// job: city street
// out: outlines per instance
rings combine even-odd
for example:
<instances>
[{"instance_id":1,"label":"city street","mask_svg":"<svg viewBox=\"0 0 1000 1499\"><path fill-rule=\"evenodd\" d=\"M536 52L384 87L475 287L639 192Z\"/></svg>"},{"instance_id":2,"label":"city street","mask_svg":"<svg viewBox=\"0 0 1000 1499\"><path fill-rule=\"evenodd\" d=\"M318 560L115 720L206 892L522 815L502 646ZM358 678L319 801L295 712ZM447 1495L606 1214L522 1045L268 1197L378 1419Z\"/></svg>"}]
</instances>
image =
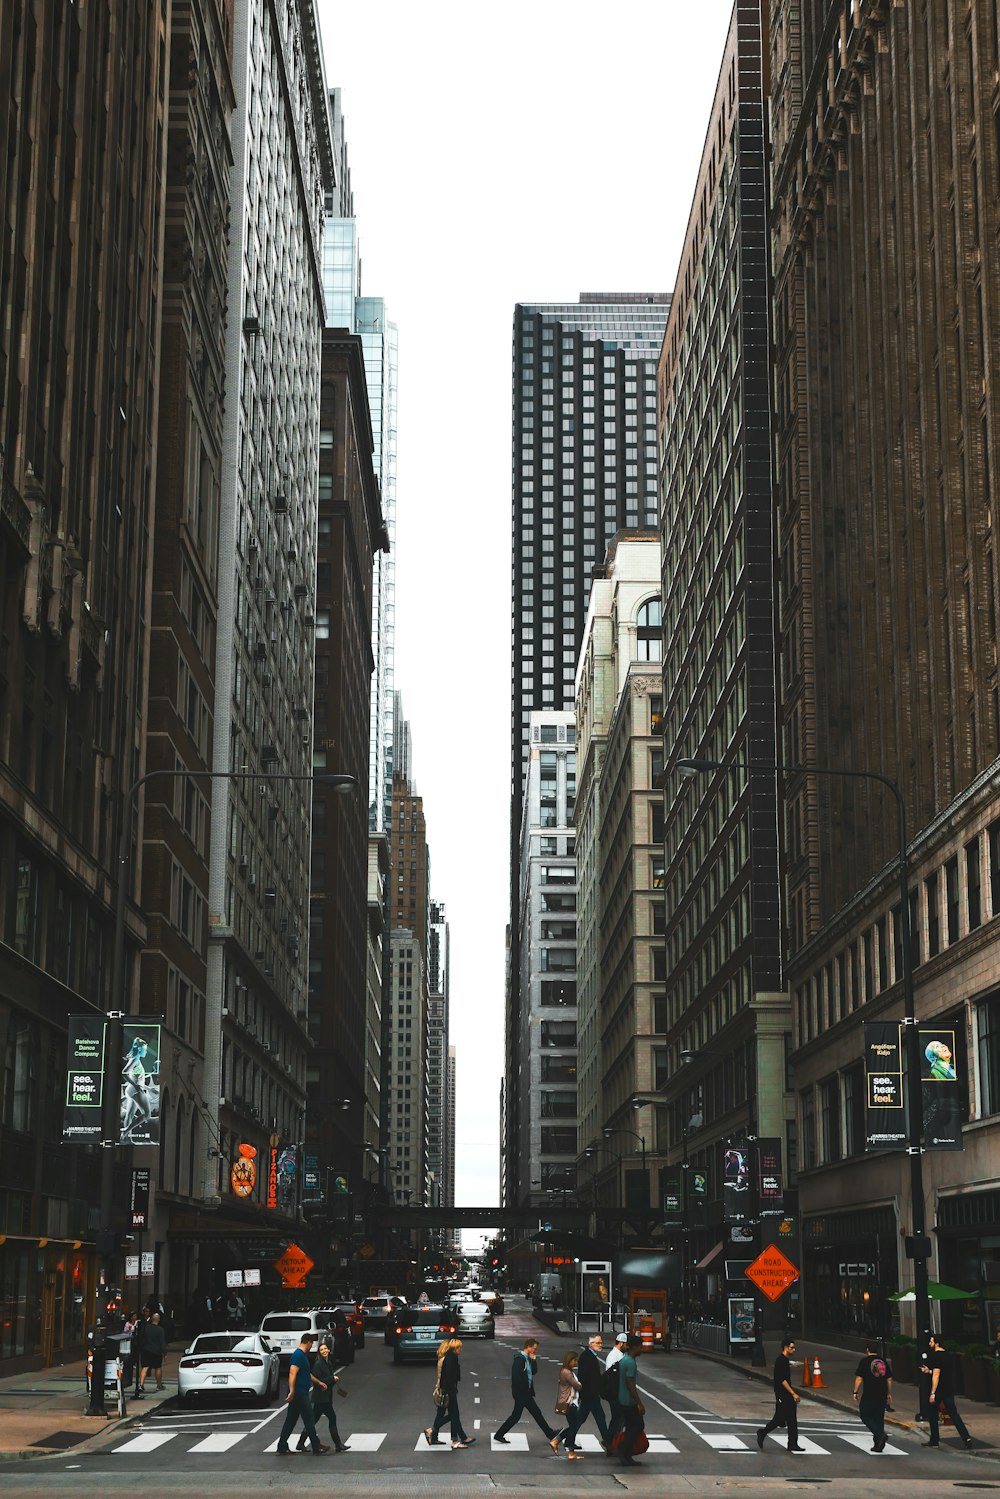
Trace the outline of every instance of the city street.
<instances>
[{"instance_id":1,"label":"city street","mask_svg":"<svg viewBox=\"0 0 1000 1499\"><path fill-rule=\"evenodd\" d=\"M768 1386L732 1369L688 1353L649 1356L639 1362L650 1448L637 1469L625 1469L601 1451L592 1425L580 1435L587 1462L570 1466L564 1457L553 1457L543 1435L530 1421L515 1428L506 1447L490 1440L510 1409L509 1368L512 1355L529 1332L541 1339L538 1386L541 1407L552 1422L558 1367L568 1343L537 1326L524 1304L515 1301L510 1314L498 1320L496 1341L466 1341L462 1360L461 1407L464 1424L478 1444L462 1452L443 1447L429 1448L421 1434L433 1417L434 1364L396 1365L377 1333L342 1376L349 1397L335 1401L342 1437L352 1448L345 1454L276 1456L275 1448L285 1406L180 1408L174 1400L87 1450L9 1467L3 1471L5 1499L141 1489L145 1496L189 1494L208 1487L214 1496L304 1490L394 1494L404 1492L472 1493L529 1487L556 1490L663 1492L664 1481L691 1493L743 1490L758 1492L792 1482L860 1496L870 1491L917 1493L923 1483L1000 1487L1000 1473L988 1460L948 1447L925 1453L916 1434L891 1428L889 1444L881 1457L870 1454L870 1437L854 1415L802 1398L799 1438L807 1454L789 1456L782 1441L769 1438L761 1454L754 1433L771 1412Z\"/></svg>"}]
</instances>

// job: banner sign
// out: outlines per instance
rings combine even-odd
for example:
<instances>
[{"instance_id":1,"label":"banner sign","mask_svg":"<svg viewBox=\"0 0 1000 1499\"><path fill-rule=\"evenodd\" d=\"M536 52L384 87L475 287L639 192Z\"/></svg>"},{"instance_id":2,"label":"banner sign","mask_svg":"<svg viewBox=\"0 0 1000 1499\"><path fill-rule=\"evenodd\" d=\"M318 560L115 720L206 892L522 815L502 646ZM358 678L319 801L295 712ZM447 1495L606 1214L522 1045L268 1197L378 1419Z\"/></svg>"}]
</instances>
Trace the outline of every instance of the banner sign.
<instances>
[{"instance_id":1,"label":"banner sign","mask_svg":"<svg viewBox=\"0 0 1000 1499\"><path fill-rule=\"evenodd\" d=\"M669 1228L684 1227L684 1206L680 1179L672 1177L662 1182L663 1189L662 1206L664 1226Z\"/></svg>"},{"instance_id":2,"label":"banner sign","mask_svg":"<svg viewBox=\"0 0 1000 1499\"><path fill-rule=\"evenodd\" d=\"M122 1026L127 1050L122 1057L120 1117L120 1141L124 1144L159 1147L160 1142L160 1098L159 1069L161 1028L159 1023L139 1022L127 1018Z\"/></svg>"},{"instance_id":3,"label":"banner sign","mask_svg":"<svg viewBox=\"0 0 1000 1499\"><path fill-rule=\"evenodd\" d=\"M866 1082L865 1113L866 1150L896 1149L907 1143L903 1101L901 1027L897 1022L865 1022L864 1027L864 1061Z\"/></svg>"},{"instance_id":4,"label":"banner sign","mask_svg":"<svg viewBox=\"0 0 1000 1499\"><path fill-rule=\"evenodd\" d=\"M686 1205L689 1226L705 1225L707 1218L708 1178L706 1171L692 1167L687 1170L685 1191L687 1200Z\"/></svg>"},{"instance_id":5,"label":"banner sign","mask_svg":"<svg viewBox=\"0 0 1000 1499\"><path fill-rule=\"evenodd\" d=\"M62 1134L64 1139L80 1142L102 1140L101 1126L105 1051L105 1020L102 1015L68 1016L68 1045L67 1080Z\"/></svg>"},{"instance_id":6,"label":"banner sign","mask_svg":"<svg viewBox=\"0 0 1000 1499\"><path fill-rule=\"evenodd\" d=\"M730 1343L739 1344L754 1343L755 1311L753 1297L727 1297L728 1317L728 1337Z\"/></svg>"},{"instance_id":7,"label":"banner sign","mask_svg":"<svg viewBox=\"0 0 1000 1499\"><path fill-rule=\"evenodd\" d=\"M305 1155L304 1160L302 1182L302 1204L318 1203L322 1201L322 1182L318 1156L314 1155Z\"/></svg>"},{"instance_id":8,"label":"banner sign","mask_svg":"<svg viewBox=\"0 0 1000 1499\"><path fill-rule=\"evenodd\" d=\"M866 1150L896 1149L907 1145L907 1134L903 1088L903 1027L897 1022L869 1022L864 1027L866 1085ZM924 1127L923 1142L925 1149L963 1150L961 1121L963 1081L958 1077L956 1062L956 1036L953 1028L919 1025L919 1040L921 1097Z\"/></svg>"},{"instance_id":9,"label":"banner sign","mask_svg":"<svg viewBox=\"0 0 1000 1499\"><path fill-rule=\"evenodd\" d=\"M150 1198L150 1172L148 1168L135 1168L131 1174L130 1218L132 1229L145 1230L148 1226L148 1221Z\"/></svg>"},{"instance_id":10,"label":"banner sign","mask_svg":"<svg viewBox=\"0 0 1000 1499\"><path fill-rule=\"evenodd\" d=\"M963 1150L961 1121L961 1081L957 1076L955 1034L954 1029L920 1025L919 1034L921 1061L921 1088L925 1149Z\"/></svg>"},{"instance_id":11,"label":"banner sign","mask_svg":"<svg viewBox=\"0 0 1000 1499\"><path fill-rule=\"evenodd\" d=\"M256 1147L246 1142L238 1144L237 1156L232 1163L230 1175L230 1183L233 1194L240 1198L248 1198L252 1193L256 1184Z\"/></svg>"},{"instance_id":12,"label":"banner sign","mask_svg":"<svg viewBox=\"0 0 1000 1499\"><path fill-rule=\"evenodd\" d=\"M276 1209L278 1204L278 1150L276 1146L271 1146L269 1150L266 1202L267 1209Z\"/></svg>"},{"instance_id":13,"label":"banner sign","mask_svg":"<svg viewBox=\"0 0 1000 1499\"><path fill-rule=\"evenodd\" d=\"M277 1198L279 1210L292 1214L295 1210L298 1170L298 1154L296 1145L287 1145L279 1151L277 1161Z\"/></svg>"},{"instance_id":14,"label":"banner sign","mask_svg":"<svg viewBox=\"0 0 1000 1499\"><path fill-rule=\"evenodd\" d=\"M751 1217L750 1168L748 1147L741 1145L727 1148L724 1153L723 1179L724 1219L725 1224L741 1223Z\"/></svg>"},{"instance_id":15,"label":"banner sign","mask_svg":"<svg viewBox=\"0 0 1000 1499\"><path fill-rule=\"evenodd\" d=\"M755 1148L755 1161L759 1215L763 1218L772 1217L782 1217L784 1212L783 1197L782 1150L780 1137L762 1137L757 1140Z\"/></svg>"}]
</instances>

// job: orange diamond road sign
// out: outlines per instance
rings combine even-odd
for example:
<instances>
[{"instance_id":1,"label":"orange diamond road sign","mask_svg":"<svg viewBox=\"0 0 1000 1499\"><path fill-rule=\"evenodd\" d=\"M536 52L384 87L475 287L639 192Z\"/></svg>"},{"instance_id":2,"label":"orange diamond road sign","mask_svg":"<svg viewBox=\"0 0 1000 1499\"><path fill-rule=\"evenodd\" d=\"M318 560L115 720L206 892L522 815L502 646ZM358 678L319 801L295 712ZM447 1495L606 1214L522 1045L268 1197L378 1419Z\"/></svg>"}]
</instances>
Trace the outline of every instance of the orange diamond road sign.
<instances>
[{"instance_id":1,"label":"orange diamond road sign","mask_svg":"<svg viewBox=\"0 0 1000 1499\"><path fill-rule=\"evenodd\" d=\"M799 1277L799 1271L779 1248L772 1244L763 1250L747 1268L745 1274L771 1302L777 1301Z\"/></svg>"},{"instance_id":2,"label":"orange diamond road sign","mask_svg":"<svg viewBox=\"0 0 1000 1499\"><path fill-rule=\"evenodd\" d=\"M274 1267L281 1277L283 1286L287 1288L301 1288L305 1286L307 1273L314 1267L314 1262L296 1245L292 1243L274 1263Z\"/></svg>"}]
</instances>

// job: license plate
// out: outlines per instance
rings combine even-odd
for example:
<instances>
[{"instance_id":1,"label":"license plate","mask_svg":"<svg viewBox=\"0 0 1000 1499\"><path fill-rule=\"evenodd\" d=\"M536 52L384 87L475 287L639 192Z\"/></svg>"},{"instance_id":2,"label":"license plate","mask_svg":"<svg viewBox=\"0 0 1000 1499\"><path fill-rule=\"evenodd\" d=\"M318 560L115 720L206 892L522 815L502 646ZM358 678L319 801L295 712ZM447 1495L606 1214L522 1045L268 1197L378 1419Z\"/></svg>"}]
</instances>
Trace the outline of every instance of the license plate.
<instances>
[{"instance_id":1,"label":"license plate","mask_svg":"<svg viewBox=\"0 0 1000 1499\"><path fill-rule=\"evenodd\" d=\"M228 1376L224 1374L217 1374L212 1376L212 1381L213 1385L228 1385Z\"/></svg>"},{"instance_id":2,"label":"license plate","mask_svg":"<svg viewBox=\"0 0 1000 1499\"><path fill-rule=\"evenodd\" d=\"M431 1340L437 1337L437 1333L433 1330L418 1330L417 1337L420 1340Z\"/></svg>"}]
</instances>

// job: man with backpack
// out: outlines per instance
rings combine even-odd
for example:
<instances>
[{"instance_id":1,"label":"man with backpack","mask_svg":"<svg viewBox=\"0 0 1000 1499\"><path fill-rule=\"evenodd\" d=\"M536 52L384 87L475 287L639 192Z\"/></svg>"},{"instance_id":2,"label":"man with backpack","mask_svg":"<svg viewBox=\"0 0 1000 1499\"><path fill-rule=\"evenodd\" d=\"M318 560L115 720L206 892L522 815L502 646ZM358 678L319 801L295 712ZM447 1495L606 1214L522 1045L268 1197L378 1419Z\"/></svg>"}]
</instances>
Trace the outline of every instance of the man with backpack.
<instances>
[{"instance_id":1,"label":"man with backpack","mask_svg":"<svg viewBox=\"0 0 1000 1499\"><path fill-rule=\"evenodd\" d=\"M601 1382L605 1371L602 1364L603 1340L599 1332L590 1337L588 1346L581 1351L576 1372L581 1385L578 1429L592 1413L606 1447L609 1440L608 1426L602 1403Z\"/></svg>"}]
</instances>

